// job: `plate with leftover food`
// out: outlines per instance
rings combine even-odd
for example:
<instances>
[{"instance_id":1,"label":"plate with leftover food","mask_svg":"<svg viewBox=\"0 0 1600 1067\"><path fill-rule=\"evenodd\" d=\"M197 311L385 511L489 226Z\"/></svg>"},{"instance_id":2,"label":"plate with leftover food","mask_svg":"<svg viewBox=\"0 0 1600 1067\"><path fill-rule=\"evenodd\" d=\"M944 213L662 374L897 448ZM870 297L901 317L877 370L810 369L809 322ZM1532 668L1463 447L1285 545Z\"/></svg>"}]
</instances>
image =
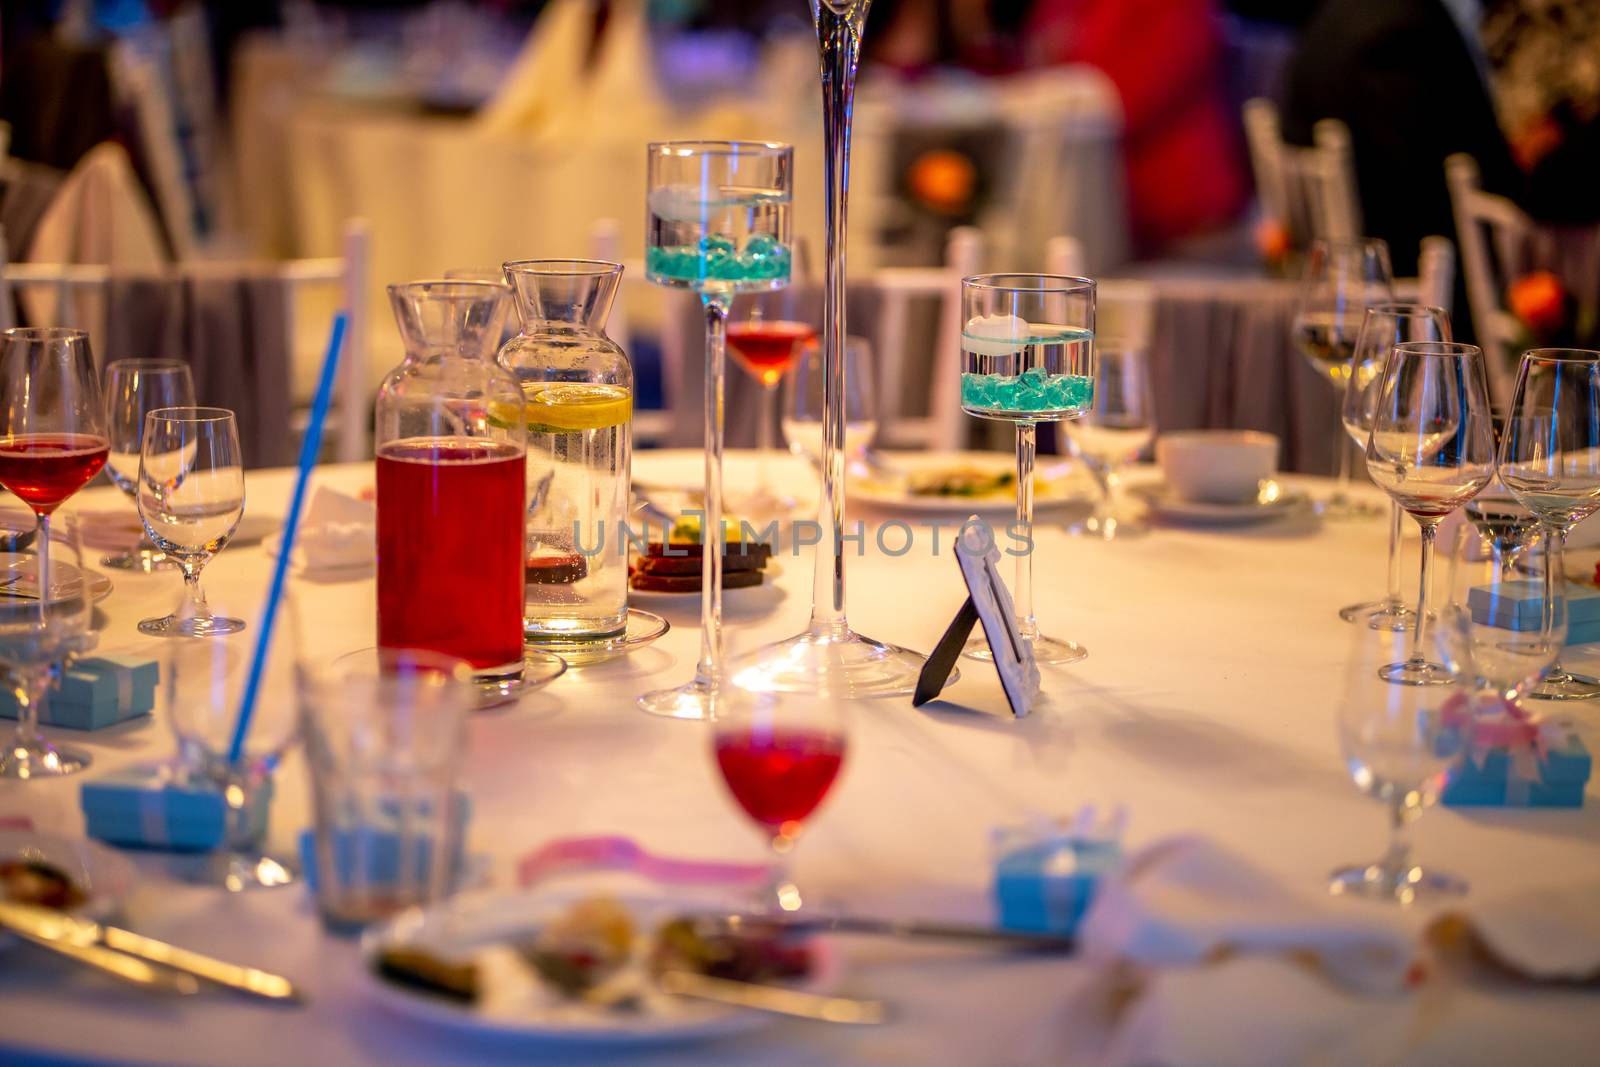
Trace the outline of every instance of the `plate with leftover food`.
<instances>
[{"instance_id":1,"label":"plate with leftover food","mask_svg":"<svg viewBox=\"0 0 1600 1067\"><path fill-rule=\"evenodd\" d=\"M550 890L527 894L467 894L435 907L408 911L362 937L366 982L371 995L388 1010L447 1029L549 1042L618 1046L661 1044L725 1036L774 1020L771 1014L669 994L658 985L661 974L680 971L735 981L777 985L812 992L829 992L837 980L837 961L821 938L731 932L691 920L691 916L730 912L730 900L722 896L625 894L609 895Z\"/></svg>"},{"instance_id":2,"label":"plate with leftover food","mask_svg":"<svg viewBox=\"0 0 1600 1067\"><path fill-rule=\"evenodd\" d=\"M848 500L896 510L935 514L996 516L1013 514L1016 506L1016 474L1014 457L1000 452L896 453L886 458L885 464L850 480ZM1092 499L1093 488L1086 478L1059 457L1040 457L1034 476L1036 509Z\"/></svg>"}]
</instances>

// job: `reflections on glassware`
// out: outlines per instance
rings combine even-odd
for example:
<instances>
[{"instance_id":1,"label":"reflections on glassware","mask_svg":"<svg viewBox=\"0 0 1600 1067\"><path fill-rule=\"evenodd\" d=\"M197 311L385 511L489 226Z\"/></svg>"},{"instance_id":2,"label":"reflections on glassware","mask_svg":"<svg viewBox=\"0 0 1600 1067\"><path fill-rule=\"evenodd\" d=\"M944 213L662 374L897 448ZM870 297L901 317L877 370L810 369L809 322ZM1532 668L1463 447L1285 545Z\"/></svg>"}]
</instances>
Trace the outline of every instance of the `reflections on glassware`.
<instances>
[{"instance_id":1,"label":"reflections on glassware","mask_svg":"<svg viewBox=\"0 0 1600 1067\"><path fill-rule=\"evenodd\" d=\"M147 413L160 408L193 407L196 401L189 364L177 359L122 359L108 364L105 370L105 396L107 429L110 445L106 469L111 481L137 505L139 464ZM175 566L141 529L140 542L128 550L102 559L102 566L146 572Z\"/></svg>"},{"instance_id":2,"label":"reflections on glassware","mask_svg":"<svg viewBox=\"0 0 1600 1067\"><path fill-rule=\"evenodd\" d=\"M1098 492L1093 514L1071 527L1071 532L1111 540L1149 532L1144 518L1125 511L1125 497L1121 490L1122 467L1135 459L1153 441L1156 430L1149 380L1147 352L1142 347L1123 340L1096 338L1097 347L1093 406L1083 417L1061 423L1074 451L1094 479ZM1264 488L1261 503L1272 503L1277 494L1268 498Z\"/></svg>"}]
</instances>

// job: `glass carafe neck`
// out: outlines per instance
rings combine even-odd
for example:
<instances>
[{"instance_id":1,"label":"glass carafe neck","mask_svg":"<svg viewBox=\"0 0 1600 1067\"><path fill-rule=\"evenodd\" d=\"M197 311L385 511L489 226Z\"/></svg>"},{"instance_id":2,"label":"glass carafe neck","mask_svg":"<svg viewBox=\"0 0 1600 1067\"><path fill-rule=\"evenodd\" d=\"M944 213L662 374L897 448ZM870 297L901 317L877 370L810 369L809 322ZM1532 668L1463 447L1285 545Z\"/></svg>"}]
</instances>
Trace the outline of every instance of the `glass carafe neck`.
<instances>
[{"instance_id":1,"label":"glass carafe neck","mask_svg":"<svg viewBox=\"0 0 1600 1067\"><path fill-rule=\"evenodd\" d=\"M389 287L389 295L408 360L445 356L492 360L501 337L509 305L509 290L502 284L479 281L423 281Z\"/></svg>"},{"instance_id":2,"label":"glass carafe neck","mask_svg":"<svg viewBox=\"0 0 1600 1067\"><path fill-rule=\"evenodd\" d=\"M602 335L624 270L620 264L596 260L530 260L505 264L506 275L510 283L524 332L541 328L543 324L561 324Z\"/></svg>"}]
</instances>

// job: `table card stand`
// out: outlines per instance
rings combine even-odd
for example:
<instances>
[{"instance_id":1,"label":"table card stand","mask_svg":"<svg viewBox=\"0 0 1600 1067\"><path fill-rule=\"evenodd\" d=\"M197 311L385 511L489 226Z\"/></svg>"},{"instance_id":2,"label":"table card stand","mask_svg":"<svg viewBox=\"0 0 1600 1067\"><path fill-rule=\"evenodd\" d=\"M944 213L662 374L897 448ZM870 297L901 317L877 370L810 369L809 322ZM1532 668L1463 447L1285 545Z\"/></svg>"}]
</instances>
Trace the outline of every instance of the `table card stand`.
<instances>
[{"instance_id":1,"label":"table card stand","mask_svg":"<svg viewBox=\"0 0 1600 1067\"><path fill-rule=\"evenodd\" d=\"M992 534L985 536L987 529L975 515L968 520L956 542L955 555L968 590L967 599L929 657L919 677L912 703L918 707L935 698L945 687L974 624L981 622L1006 698L1016 718L1027 715L1040 686L1040 676L1031 647L1017 628L1013 602L998 570L999 553Z\"/></svg>"}]
</instances>

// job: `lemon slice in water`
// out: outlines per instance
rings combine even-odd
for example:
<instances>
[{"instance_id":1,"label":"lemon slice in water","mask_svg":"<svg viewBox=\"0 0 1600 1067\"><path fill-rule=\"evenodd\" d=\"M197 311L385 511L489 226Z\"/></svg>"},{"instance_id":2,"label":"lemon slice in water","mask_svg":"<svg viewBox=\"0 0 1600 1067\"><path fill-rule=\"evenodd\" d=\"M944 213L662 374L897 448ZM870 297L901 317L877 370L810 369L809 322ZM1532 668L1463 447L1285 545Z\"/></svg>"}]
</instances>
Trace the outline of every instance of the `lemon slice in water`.
<instances>
[{"instance_id":1,"label":"lemon slice in water","mask_svg":"<svg viewBox=\"0 0 1600 1067\"><path fill-rule=\"evenodd\" d=\"M620 386L586 383L557 383L540 386L528 392L525 413L527 427L530 432L575 432L620 426L630 422L632 414L632 397L628 390Z\"/></svg>"}]
</instances>

